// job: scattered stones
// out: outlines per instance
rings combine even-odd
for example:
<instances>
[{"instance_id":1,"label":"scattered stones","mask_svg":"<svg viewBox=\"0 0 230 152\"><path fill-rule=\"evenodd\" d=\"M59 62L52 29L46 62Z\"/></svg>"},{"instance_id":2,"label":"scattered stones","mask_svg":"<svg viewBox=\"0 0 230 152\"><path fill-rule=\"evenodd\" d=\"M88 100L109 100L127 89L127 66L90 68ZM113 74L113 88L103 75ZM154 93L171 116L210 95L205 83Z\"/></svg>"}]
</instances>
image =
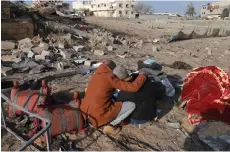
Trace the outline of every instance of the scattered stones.
<instances>
[{"instance_id":1,"label":"scattered stones","mask_svg":"<svg viewBox=\"0 0 230 152\"><path fill-rule=\"evenodd\" d=\"M13 42L5 41L1 41L1 49L6 50L10 50L15 48L15 43Z\"/></svg>"},{"instance_id":2,"label":"scattered stones","mask_svg":"<svg viewBox=\"0 0 230 152\"><path fill-rule=\"evenodd\" d=\"M225 49L224 54L229 55L230 55L230 49L227 50L226 51Z\"/></svg>"},{"instance_id":3,"label":"scattered stones","mask_svg":"<svg viewBox=\"0 0 230 152\"><path fill-rule=\"evenodd\" d=\"M159 52L160 50L160 48L155 46L153 46L152 49L153 52Z\"/></svg>"},{"instance_id":4,"label":"scattered stones","mask_svg":"<svg viewBox=\"0 0 230 152\"><path fill-rule=\"evenodd\" d=\"M140 48L142 48L143 44L143 40L142 39L138 41L135 45L135 47Z\"/></svg>"},{"instance_id":5,"label":"scattered stones","mask_svg":"<svg viewBox=\"0 0 230 152\"><path fill-rule=\"evenodd\" d=\"M176 122L174 123L168 122L167 125L168 126L175 129L179 129L180 127L180 123Z\"/></svg>"},{"instance_id":6,"label":"scattered stones","mask_svg":"<svg viewBox=\"0 0 230 152\"><path fill-rule=\"evenodd\" d=\"M5 76L12 75L14 73L11 67L1 67L1 74L3 74Z\"/></svg>"},{"instance_id":7,"label":"scattered stones","mask_svg":"<svg viewBox=\"0 0 230 152\"><path fill-rule=\"evenodd\" d=\"M73 49L77 52L79 52L84 51L85 47L81 45L79 46L73 46Z\"/></svg>"},{"instance_id":8,"label":"scattered stones","mask_svg":"<svg viewBox=\"0 0 230 152\"><path fill-rule=\"evenodd\" d=\"M104 51L99 50L95 50L94 53L94 55L101 56L103 56L105 54Z\"/></svg>"},{"instance_id":9,"label":"scattered stones","mask_svg":"<svg viewBox=\"0 0 230 152\"><path fill-rule=\"evenodd\" d=\"M33 58L35 54L31 51L30 50L27 56L29 58Z\"/></svg>"},{"instance_id":10,"label":"scattered stones","mask_svg":"<svg viewBox=\"0 0 230 152\"><path fill-rule=\"evenodd\" d=\"M160 39L155 39L154 38L153 43L159 43L160 41Z\"/></svg>"},{"instance_id":11,"label":"scattered stones","mask_svg":"<svg viewBox=\"0 0 230 152\"><path fill-rule=\"evenodd\" d=\"M207 47L206 46L207 53L208 55L212 55L212 50L211 50Z\"/></svg>"},{"instance_id":12,"label":"scattered stones","mask_svg":"<svg viewBox=\"0 0 230 152\"><path fill-rule=\"evenodd\" d=\"M113 51L113 47L112 46L108 46L107 49L109 51Z\"/></svg>"},{"instance_id":13,"label":"scattered stones","mask_svg":"<svg viewBox=\"0 0 230 152\"><path fill-rule=\"evenodd\" d=\"M94 61L88 60L84 62L84 65L87 66L93 66L91 65L96 64L96 61Z\"/></svg>"}]
</instances>

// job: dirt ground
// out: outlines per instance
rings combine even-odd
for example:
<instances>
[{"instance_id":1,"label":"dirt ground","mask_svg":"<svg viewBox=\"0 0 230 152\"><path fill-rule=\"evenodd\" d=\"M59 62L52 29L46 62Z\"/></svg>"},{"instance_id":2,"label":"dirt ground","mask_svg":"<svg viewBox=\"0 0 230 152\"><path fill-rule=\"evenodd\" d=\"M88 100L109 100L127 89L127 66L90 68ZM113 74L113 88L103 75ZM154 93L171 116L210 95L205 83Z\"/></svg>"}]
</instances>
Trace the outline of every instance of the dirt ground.
<instances>
[{"instance_id":1,"label":"dirt ground","mask_svg":"<svg viewBox=\"0 0 230 152\"><path fill-rule=\"evenodd\" d=\"M230 64L230 37L224 37L197 39L167 43L167 38L176 33L181 29L188 32L193 30L196 26L196 30L202 32L209 26L218 27L227 27L230 23L229 21L207 21L203 20L195 21L182 20L144 16L139 19L110 19L90 17L85 18L87 23L97 25L117 33L121 33L129 37L139 38L143 39L144 43L142 49L130 48L126 46L113 46L117 49L113 52L109 52L103 56L97 56L89 54L91 60L101 61L105 59L113 59L118 65L122 65L128 69L133 71L137 69L137 61L151 57L159 63L171 64L175 61L182 61L194 67L213 65L218 66L227 71ZM104 150L102 151L111 150L159 150L163 151L166 150L171 151L178 150L207 150L207 147L202 144L193 134L189 135L185 132L182 126L178 129L175 129L167 126L167 122L183 123L181 122L187 117L186 113L169 101L162 102L158 108L162 110L161 117L158 122L153 122L153 124L144 129L138 129L131 125L124 126L119 134L115 136L107 136L96 130L93 134L88 136L79 134L75 140L76 147L85 150ZM82 75L76 75L74 76L66 77L53 80L53 82L59 90L74 90L83 91L87 85L90 75L80 76ZM171 75L178 75L184 78L190 70L176 69L163 66L163 71L164 71ZM117 52L121 51L125 51L132 55L123 59L116 56ZM11 78L27 77L31 77L31 76L24 74L11 76ZM151 41L158 38L160 42L156 44ZM153 51L153 47L158 47L160 51ZM40 75L33 75L33 77L40 76ZM4 140L2 138L2 145Z\"/></svg>"}]
</instances>

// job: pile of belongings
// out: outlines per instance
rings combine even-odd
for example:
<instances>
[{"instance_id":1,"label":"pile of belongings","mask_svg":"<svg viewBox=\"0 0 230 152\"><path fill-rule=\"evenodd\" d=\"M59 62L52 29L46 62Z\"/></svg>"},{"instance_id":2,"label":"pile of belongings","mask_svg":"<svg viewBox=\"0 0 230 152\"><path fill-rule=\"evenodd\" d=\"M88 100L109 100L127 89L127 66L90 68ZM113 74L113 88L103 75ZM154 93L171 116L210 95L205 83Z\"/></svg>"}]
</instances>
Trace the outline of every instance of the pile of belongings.
<instances>
[{"instance_id":1,"label":"pile of belongings","mask_svg":"<svg viewBox=\"0 0 230 152\"><path fill-rule=\"evenodd\" d=\"M209 66L205 67L200 67L195 69L187 74L187 78L185 79L183 88L181 96L182 98L182 102L187 102L186 108L186 112L190 115L188 117L190 124L194 124L198 123L202 121L210 121L208 120L222 121L230 124L230 116L229 118L230 112L230 78L226 72L219 68L215 66Z\"/></svg>"},{"instance_id":2,"label":"pile of belongings","mask_svg":"<svg viewBox=\"0 0 230 152\"><path fill-rule=\"evenodd\" d=\"M26 108L28 111L33 112L37 114L42 117L49 119L51 122L51 126L49 129L49 138L51 141L53 136L57 136L67 132L78 131L84 131L84 121L81 113L79 109L80 103L79 93L75 92L71 93L58 95L59 92L55 93L52 92L52 87L49 86L47 80L35 80L33 81L25 81L22 85L18 81L14 81L13 87L11 91L11 96L10 94L11 101L22 107ZM32 123L30 131L28 132L28 136L32 137L42 128L46 126L45 122L37 118L32 119ZM27 116L27 114L9 104L8 111L8 116L13 119L14 117L19 118L23 116ZM65 99L64 102L57 102L56 99L61 97ZM44 135L44 141L48 140Z\"/></svg>"}]
</instances>

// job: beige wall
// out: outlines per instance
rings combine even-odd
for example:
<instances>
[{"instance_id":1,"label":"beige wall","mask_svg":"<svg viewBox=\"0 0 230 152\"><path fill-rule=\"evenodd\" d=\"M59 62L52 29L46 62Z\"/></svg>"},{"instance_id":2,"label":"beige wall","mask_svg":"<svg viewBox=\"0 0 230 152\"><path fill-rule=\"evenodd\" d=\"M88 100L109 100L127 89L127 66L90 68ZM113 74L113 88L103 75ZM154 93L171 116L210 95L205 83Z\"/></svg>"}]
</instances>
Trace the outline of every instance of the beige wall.
<instances>
[{"instance_id":1,"label":"beige wall","mask_svg":"<svg viewBox=\"0 0 230 152\"><path fill-rule=\"evenodd\" d=\"M32 38L33 38L34 34L34 25L32 23L28 22L20 23L21 22L5 21L7 22L2 22L1 25L1 34L2 40L19 40L27 37Z\"/></svg>"}]
</instances>

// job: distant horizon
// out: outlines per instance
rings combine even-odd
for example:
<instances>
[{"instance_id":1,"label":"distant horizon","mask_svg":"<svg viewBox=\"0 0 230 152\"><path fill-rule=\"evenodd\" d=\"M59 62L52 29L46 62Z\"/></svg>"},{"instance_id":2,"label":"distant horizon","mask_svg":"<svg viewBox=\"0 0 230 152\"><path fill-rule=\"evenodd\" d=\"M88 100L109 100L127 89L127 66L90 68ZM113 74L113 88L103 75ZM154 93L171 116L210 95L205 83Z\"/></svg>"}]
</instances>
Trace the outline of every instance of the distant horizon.
<instances>
[{"instance_id":1,"label":"distant horizon","mask_svg":"<svg viewBox=\"0 0 230 152\"><path fill-rule=\"evenodd\" d=\"M196 15L200 15L200 11L202 6L207 4L208 3L216 2L217 1L208 0L210 1L205 0L201 1L193 1L195 0L189 1L169 1L171 0L165 1L154 1L147 0L143 1L140 1L146 4L151 6L154 13L175 13L183 15L185 14L187 5L191 3L189 2L192 2L195 8L196 14ZM64 0L64 1L69 3L70 4L75 0ZM26 0L27 4L28 3L32 2L32 0L28 1ZM14 1L16 0L12 0ZM70 6L72 6L71 4Z\"/></svg>"}]
</instances>

